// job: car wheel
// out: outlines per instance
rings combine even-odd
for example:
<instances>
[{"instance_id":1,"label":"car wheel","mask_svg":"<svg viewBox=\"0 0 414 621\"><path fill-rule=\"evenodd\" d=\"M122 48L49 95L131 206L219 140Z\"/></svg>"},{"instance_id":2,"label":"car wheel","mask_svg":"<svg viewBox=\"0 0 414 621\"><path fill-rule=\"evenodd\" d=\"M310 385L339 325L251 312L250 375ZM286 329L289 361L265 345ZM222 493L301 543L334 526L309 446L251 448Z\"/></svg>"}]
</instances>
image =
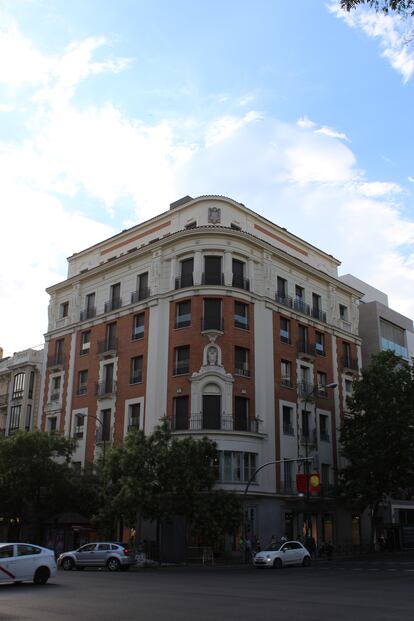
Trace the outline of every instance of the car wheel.
<instances>
[{"instance_id":1,"label":"car wheel","mask_svg":"<svg viewBox=\"0 0 414 621\"><path fill-rule=\"evenodd\" d=\"M276 569L281 569L283 565L282 560L279 558L275 558L273 564L273 568Z\"/></svg>"},{"instance_id":2,"label":"car wheel","mask_svg":"<svg viewBox=\"0 0 414 621\"><path fill-rule=\"evenodd\" d=\"M72 559L68 557L69 558L64 558L61 563L63 570L68 571L72 570L74 566L74 563Z\"/></svg>"},{"instance_id":3,"label":"car wheel","mask_svg":"<svg viewBox=\"0 0 414 621\"><path fill-rule=\"evenodd\" d=\"M306 556L303 558L302 565L306 567L310 566L311 562L311 560L309 556Z\"/></svg>"},{"instance_id":4,"label":"car wheel","mask_svg":"<svg viewBox=\"0 0 414 621\"><path fill-rule=\"evenodd\" d=\"M48 568L46 567L39 567L36 571L34 575L33 582L37 585L42 585L46 584L50 576L50 572Z\"/></svg>"},{"instance_id":5,"label":"car wheel","mask_svg":"<svg viewBox=\"0 0 414 621\"><path fill-rule=\"evenodd\" d=\"M111 571L118 571L120 568L120 563L118 559L113 557L114 558L110 558L107 562L107 568Z\"/></svg>"}]
</instances>

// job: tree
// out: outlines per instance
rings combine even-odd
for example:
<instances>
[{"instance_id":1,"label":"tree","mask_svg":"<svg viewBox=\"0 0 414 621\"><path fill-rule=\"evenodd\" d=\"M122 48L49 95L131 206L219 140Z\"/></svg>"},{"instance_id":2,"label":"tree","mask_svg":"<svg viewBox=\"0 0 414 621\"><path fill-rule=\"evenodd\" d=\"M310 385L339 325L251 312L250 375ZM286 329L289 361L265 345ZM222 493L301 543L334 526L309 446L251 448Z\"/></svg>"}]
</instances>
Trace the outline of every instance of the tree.
<instances>
[{"instance_id":1,"label":"tree","mask_svg":"<svg viewBox=\"0 0 414 621\"><path fill-rule=\"evenodd\" d=\"M363 370L361 380L354 382L353 396L348 399L349 412L345 415L340 436L342 454L347 459L347 464L340 473L339 489L341 496L363 510L369 508L371 512L371 544L374 544L376 518L380 502L389 496L406 497L414 487L414 369L391 351L385 351L373 357L370 365Z\"/></svg>"},{"instance_id":2,"label":"tree","mask_svg":"<svg viewBox=\"0 0 414 621\"><path fill-rule=\"evenodd\" d=\"M367 5L377 11L381 11L387 14L391 11L395 12L405 17L414 16L414 0L340 0L340 4L341 8L348 11L348 12L356 8L361 5Z\"/></svg>"},{"instance_id":3,"label":"tree","mask_svg":"<svg viewBox=\"0 0 414 621\"><path fill-rule=\"evenodd\" d=\"M215 539L219 532L233 532L241 522L240 502L236 495L225 491L220 494L212 490L215 483L215 473L213 463L216 456L216 444L205 438L197 440L190 437L179 439L172 437L165 420L152 434L147 436L141 431L133 431L127 435L123 446L112 450L107 461L107 478L109 482L108 511L114 516L122 517L129 526L136 526L140 517L157 522L157 532L159 537L161 523L176 516L184 517L188 525L194 525L199 533L204 532L209 537L212 532L206 533L206 522L200 516L209 512L212 518L211 527L215 529ZM221 513L218 508L220 498L223 503Z\"/></svg>"},{"instance_id":4,"label":"tree","mask_svg":"<svg viewBox=\"0 0 414 621\"><path fill-rule=\"evenodd\" d=\"M84 514L96 510L94 490L96 486L88 473L83 474L76 471L70 465L71 456L76 444L74 440L64 438L57 434L48 434L37 431L33 432L21 432L9 437L0 436L0 504L2 516L18 518L19 527L35 541L41 542L41 529L44 521L62 511L78 511Z\"/></svg>"}]
</instances>

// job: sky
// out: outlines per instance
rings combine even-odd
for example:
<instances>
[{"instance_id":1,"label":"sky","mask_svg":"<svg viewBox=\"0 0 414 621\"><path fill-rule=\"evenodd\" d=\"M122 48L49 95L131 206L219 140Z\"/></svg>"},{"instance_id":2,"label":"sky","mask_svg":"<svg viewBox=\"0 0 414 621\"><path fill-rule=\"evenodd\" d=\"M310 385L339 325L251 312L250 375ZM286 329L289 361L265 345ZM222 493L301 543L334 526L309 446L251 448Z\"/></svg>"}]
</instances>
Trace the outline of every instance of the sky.
<instances>
[{"instance_id":1,"label":"sky","mask_svg":"<svg viewBox=\"0 0 414 621\"><path fill-rule=\"evenodd\" d=\"M48 286L66 279L68 256L168 209L170 203L185 195L221 194L230 197L341 260L340 274L351 273L388 294L391 308L414 318L414 122L414 45L406 35L412 25L395 16L385 16L366 9L343 14L335 0L116 0L0 0L0 233L2 256L0 263L0 343L5 355L42 344L47 327Z\"/></svg>"}]
</instances>

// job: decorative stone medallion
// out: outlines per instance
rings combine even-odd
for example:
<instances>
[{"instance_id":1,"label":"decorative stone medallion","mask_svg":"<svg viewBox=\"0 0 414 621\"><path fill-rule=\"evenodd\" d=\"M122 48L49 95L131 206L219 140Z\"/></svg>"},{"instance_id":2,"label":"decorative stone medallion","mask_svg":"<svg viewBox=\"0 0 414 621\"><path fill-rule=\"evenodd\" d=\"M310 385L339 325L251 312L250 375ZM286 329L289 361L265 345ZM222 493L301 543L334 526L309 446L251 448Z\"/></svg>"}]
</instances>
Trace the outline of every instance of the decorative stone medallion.
<instances>
[{"instance_id":1,"label":"decorative stone medallion","mask_svg":"<svg viewBox=\"0 0 414 621\"><path fill-rule=\"evenodd\" d=\"M221 221L221 209L217 207L209 207L208 210L208 223L213 224L219 224Z\"/></svg>"}]
</instances>

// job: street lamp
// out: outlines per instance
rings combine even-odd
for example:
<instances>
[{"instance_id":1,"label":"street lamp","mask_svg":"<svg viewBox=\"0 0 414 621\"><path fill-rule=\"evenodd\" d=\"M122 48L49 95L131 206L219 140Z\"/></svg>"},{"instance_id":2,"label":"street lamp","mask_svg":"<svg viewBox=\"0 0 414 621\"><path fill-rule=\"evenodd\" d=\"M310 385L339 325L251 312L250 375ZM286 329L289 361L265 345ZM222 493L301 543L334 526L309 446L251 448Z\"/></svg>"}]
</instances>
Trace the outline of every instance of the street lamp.
<instances>
[{"instance_id":1,"label":"street lamp","mask_svg":"<svg viewBox=\"0 0 414 621\"><path fill-rule=\"evenodd\" d=\"M304 436L305 438L305 469L306 491L306 505L305 520L306 536L308 539L310 530L309 517L309 501L310 497L309 480L309 457L308 453L309 447L309 422L307 408L308 403L311 397L315 398L316 391L320 388L326 389L331 388L337 388L337 382L332 382L332 383L320 385L321 384L313 384L311 390L305 395L303 412L305 412L306 420L306 427ZM316 418L316 413L315 416L315 434L317 429Z\"/></svg>"}]
</instances>

